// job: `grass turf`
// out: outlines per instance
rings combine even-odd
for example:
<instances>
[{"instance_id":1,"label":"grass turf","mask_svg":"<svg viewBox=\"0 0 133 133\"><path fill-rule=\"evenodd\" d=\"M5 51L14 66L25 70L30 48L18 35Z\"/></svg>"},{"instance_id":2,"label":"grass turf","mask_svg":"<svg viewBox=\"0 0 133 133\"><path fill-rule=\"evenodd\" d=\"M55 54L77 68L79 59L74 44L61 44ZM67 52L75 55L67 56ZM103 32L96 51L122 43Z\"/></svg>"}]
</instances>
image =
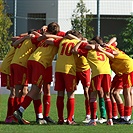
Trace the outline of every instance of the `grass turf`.
<instances>
[{"instance_id":1,"label":"grass turf","mask_svg":"<svg viewBox=\"0 0 133 133\"><path fill-rule=\"evenodd\" d=\"M6 114L7 105L8 95L0 95L0 133L88 133L86 132L93 133L132 133L133 131L133 125L120 125L108 126L105 124L97 124L97 126L87 126L81 122L84 120L85 116L84 97L82 94L78 94L80 95L76 95L75 115L75 121L79 124L77 125L55 125L37 125L35 122L35 115L32 102L31 105L25 110L24 115L24 117L25 119L30 121L31 123L30 125L26 125L10 124L5 124L4 122ZM51 98L51 104L50 117L56 121L57 121L57 117L56 102L56 96L54 93ZM66 117L66 106L65 106L64 111L64 117ZM66 98L65 100L65 105L66 105ZM98 112L98 117L99 115L99 110Z\"/></svg>"}]
</instances>

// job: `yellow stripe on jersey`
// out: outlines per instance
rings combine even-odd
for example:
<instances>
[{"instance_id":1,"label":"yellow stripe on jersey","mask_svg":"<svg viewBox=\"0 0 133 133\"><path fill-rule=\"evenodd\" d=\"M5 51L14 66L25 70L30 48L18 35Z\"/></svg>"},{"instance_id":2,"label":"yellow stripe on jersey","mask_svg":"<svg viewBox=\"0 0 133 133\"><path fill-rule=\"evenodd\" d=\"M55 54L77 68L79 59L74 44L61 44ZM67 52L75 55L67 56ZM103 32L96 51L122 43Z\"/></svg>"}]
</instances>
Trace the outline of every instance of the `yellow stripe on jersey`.
<instances>
[{"instance_id":1,"label":"yellow stripe on jersey","mask_svg":"<svg viewBox=\"0 0 133 133\"><path fill-rule=\"evenodd\" d=\"M10 87L10 78L8 74L7 79L7 87L11 88Z\"/></svg>"},{"instance_id":2,"label":"yellow stripe on jersey","mask_svg":"<svg viewBox=\"0 0 133 133\"><path fill-rule=\"evenodd\" d=\"M52 65L52 61L54 57L57 53L58 49L56 46L50 45L46 45L39 47L35 50L33 54L32 53L28 60L31 60L39 62L41 64L46 68Z\"/></svg>"},{"instance_id":3,"label":"yellow stripe on jersey","mask_svg":"<svg viewBox=\"0 0 133 133\"><path fill-rule=\"evenodd\" d=\"M132 76L128 75L128 81L130 86L132 86L131 77Z\"/></svg>"},{"instance_id":4,"label":"yellow stripe on jersey","mask_svg":"<svg viewBox=\"0 0 133 133\"><path fill-rule=\"evenodd\" d=\"M26 72L25 74L24 72L22 81L21 85L24 85L26 81Z\"/></svg>"},{"instance_id":5,"label":"yellow stripe on jersey","mask_svg":"<svg viewBox=\"0 0 133 133\"><path fill-rule=\"evenodd\" d=\"M42 83L41 84L43 76L41 74L37 82L37 86L40 86Z\"/></svg>"},{"instance_id":6,"label":"yellow stripe on jersey","mask_svg":"<svg viewBox=\"0 0 133 133\"><path fill-rule=\"evenodd\" d=\"M11 64L17 64L21 66L27 67L27 61L29 57L31 54L32 53L33 53L36 48L35 44L32 44L31 39L25 39L27 40L23 41L22 45L20 47L16 48L16 50L13 58Z\"/></svg>"},{"instance_id":7,"label":"yellow stripe on jersey","mask_svg":"<svg viewBox=\"0 0 133 133\"><path fill-rule=\"evenodd\" d=\"M74 91L74 89L77 84L76 80L74 78L73 83L72 91L73 89Z\"/></svg>"}]
</instances>

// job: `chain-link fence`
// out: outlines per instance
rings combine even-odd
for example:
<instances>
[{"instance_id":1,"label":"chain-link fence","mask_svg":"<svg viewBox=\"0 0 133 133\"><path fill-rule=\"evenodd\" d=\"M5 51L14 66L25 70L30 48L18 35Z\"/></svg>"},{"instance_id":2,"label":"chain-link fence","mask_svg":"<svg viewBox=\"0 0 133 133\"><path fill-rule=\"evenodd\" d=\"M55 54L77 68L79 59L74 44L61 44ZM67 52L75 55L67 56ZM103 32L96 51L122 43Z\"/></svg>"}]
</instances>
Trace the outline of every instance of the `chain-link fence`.
<instances>
[{"instance_id":1,"label":"chain-link fence","mask_svg":"<svg viewBox=\"0 0 133 133\"><path fill-rule=\"evenodd\" d=\"M7 11L10 15L13 23L13 27L12 25L11 30L14 34L14 35L22 33L34 28L34 29L38 29L42 27L43 25L47 25L51 22L54 21L58 22L62 30L66 32L66 31L72 29L71 20L73 12L76 8L77 4L80 3L80 0L72 0L74 1L68 0L27 0L12 0L14 1L9 0L5 0L8 5ZM94 36L99 34L103 38L107 36L116 36L119 41L120 35L121 33L126 26L128 22L127 20L133 13L133 1L131 0L83 0L87 9L91 11L87 14L83 14L87 16L91 14L93 15L93 19L91 23L90 24L94 29ZM82 27L85 28L87 27Z\"/></svg>"},{"instance_id":2,"label":"chain-link fence","mask_svg":"<svg viewBox=\"0 0 133 133\"><path fill-rule=\"evenodd\" d=\"M15 24L15 22L12 28L13 33L14 31L15 26L16 26L16 33L18 34L22 32L26 31L32 28L39 28L43 25L47 24L52 21L56 21L60 24L61 28L65 31L70 29L71 27L71 19L73 12L73 11L76 7L77 3L81 1L79 0L72 0L74 1L69 0L65 1L65 0L25 0L16 0L12 1L10 0L6 0L7 3L9 8L7 9L8 13L11 14L12 21L16 20L16 25ZM94 19L92 22L92 26L94 27L95 33L93 34L97 34L97 21L98 23L97 16L97 7L99 7L100 21L100 32L101 36L102 36L110 34L118 34L122 28L126 25L126 18L130 17L133 10L133 4L132 0L82 0L85 4L87 9L90 9L90 11L94 17ZM99 4L99 5L96 4L100 3Z\"/></svg>"}]
</instances>

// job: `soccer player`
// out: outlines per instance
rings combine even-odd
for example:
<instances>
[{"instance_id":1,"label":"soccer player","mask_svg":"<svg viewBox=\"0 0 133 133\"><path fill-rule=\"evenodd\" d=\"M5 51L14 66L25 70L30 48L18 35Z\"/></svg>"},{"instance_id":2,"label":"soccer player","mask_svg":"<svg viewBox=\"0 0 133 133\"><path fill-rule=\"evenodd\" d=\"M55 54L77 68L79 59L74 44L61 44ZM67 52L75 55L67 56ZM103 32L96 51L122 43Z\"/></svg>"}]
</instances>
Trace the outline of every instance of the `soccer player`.
<instances>
[{"instance_id":1,"label":"soccer player","mask_svg":"<svg viewBox=\"0 0 133 133\"><path fill-rule=\"evenodd\" d=\"M78 84L80 80L83 87L85 99L85 106L86 116L84 121L82 122L84 123L88 123L90 120L90 112L91 114L90 109L89 94L90 80L91 76L90 78L91 72L90 67L88 63L88 62L84 56L80 56L80 58L79 56L76 62L76 76L77 84Z\"/></svg>"},{"instance_id":2,"label":"soccer player","mask_svg":"<svg viewBox=\"0 0 133 133\"><path fill-rule=\"evenodd\" d=\"M30 55L36 48L36 44L33 44L31 40L32 37L35 37L36 33L34 34L32 34L30 33L35 31L33 30L34 31L29 31L29 34L25 36L21 37L12 44L12 46L16 48L15 53L11 62L10 68L11 72L11 77L13 85L14 83L15 91L15 98L14 100L15 104L15 109L13 110L17 110L20 105L23 101L27 92L26 92L24 96L21 95L25 92L23 92L24 89L22 88L26 87L28 91L27 74L27 61ZM23 123L25 124L23 120L22 118Z\"/></svg>"},{"instance_id":3,"label":"soccer player","mask_svg":"<svg viewBox=\"0 0 133 133\"><path fill-rule=\"evenodd\" d=\"M127 124L131 124L130 117L131 119L131 114L132 110L131 105L132 104L131 99L131 88L133 84L133 62L132 58L131 58L122 51L120 50L116 47L117 45L116 39L118 38L114 37L108 42L110 43L102 45L101 43L102 47L106 48L106 49L114 54L114 58L109 58L110 60L111 69L112 69L114 73L119 75L121 72L122 76L123 92L125 105L124 108L124 119L121 119L121 123L124 124L124 123Z\"/></svg>"},{"instance_id":4,"label":"soccer player","mask_svg":"<svg viewBox=\"0 0 133 133\"><path fill-rule=\"evenodd\" d=\"M13 57L15 53L15 48L13 47L11 47L9 51L5 57L1 65L1 86L6 87L10 90L10 94L9 96L7 106L8 104L7 109L7 115L5 121L5 123L10 123L17 122L15 118L14 119L13 114L15 107L15 90L14 86L11 81L10 65ZM15 36L17 37L12 37L12 43L16 41L16 40L20 38L19 36ZM22 94L23 98L27 92L27 87L25 87L23 88L24 92L23 90L24 93ZM24 119L25 124L28 123L26 124L30 123L28 121L26 122Z\"/></svg>"},{"instance_id":5,"label":"soccer player","mask_svg":"<svg viewBox=\"0 0 133 133\"><path fill-rule=\"evenodd\" d=\"M75 100L74 93L76 89L76 63L78 56L71 53L72 48L80 41L75 39L62 38L64 39L52 40L46 40L47 43L55 46L58 47L58 57L56 62L55 75L55 91L57 91L57 98L56 102L58 115L58 124L63 124L64 122L64 113L63 115L64 107L64 101L65 89L67 93L67 124L70 125L76 124L73 120L74 110ZM66 35L69 34L75 35L77 37L81 39L82 37L82 36L79 32L72 30L71 30L67 32Z\"/></svg>"},{"instance_id":6,"label":"soccer player","mask_svg":"<svg viewBox=\"0 0 133 133\"><path fill-rule=\"evenodd\" d=\"M122 122L121 120L121 123L130 124L131 114L132 110L131 105L132 104L131 101L131 88L133 84L133 62L132 58L131 58L122 51L117 48L116 45L117 42L115 42L111 45L107 44L107 48L110 48L112 50L117 51L118 54L113 57L115 58L110 58L110 62L111 68L115 73L116 74L122 73L122 77L123 91L125 105L124 108L124 118ZM116 40L115 36L113 39Z\"/></svg>"},{"instance_id":7,"label":"soccer player","mask_svg":"<svg viewBox=\"0 0 133 133\"><path fill-rule=\"evenodd\" d=\"M60 31L60 28L58 24L54 22L50 23L47 27L45 26L44 25L41 29L41 30L43 33L43 35L37 39L42 42L37 46L39 46L36 50L31 56L29 59L29 62L33 61L32 62L36 61L37 60L35 59L39 57L34 57L39 51L42 52L42 56L39 62L44 65L46 69L45 73L45 77L46 77L43 83L42 92L43 90L43 117L46 122L49 123L55 124L55 121L51 119L51 117L49 115L51 104L51 99L50 86L52 79L52 62L53 58L57 52L57 48L55 47L48 47L48 48L44 46L45 39L51 37L55 38L59 38L59 36L63 37L65 34L64 32ZM39 102L41 107L42 106L40 102L42 102L38 100L33 100L34 106L36 109L35 108L36 112L38 109L37 105L39 105ZM40 121L42 120L38 120L38 116L36 116L36 121ZM47 52L50 50L48 49L52 49L50 51L52 52ZM42 60L45 60L43 64ZM38 114L40 113L35 113ZM58 36L55 36L56 35ZM40 98L41 100L41 97Z\"/></svg>"},{"instance_id":8,"label":"soccer player","mask_svg":"<svg viewBox=\"0 0 133 133\"><path fill-rule=\"evenodd\" d=\"M11 47L9 51L5 57L1 65L1 86L3 87L7 87L8 90L10 90L10 94L8 98L7 115L5 121L5 123L12 123L13 121L13 117L12 117L14 110L14 102L15 92L14 87L15 86L11 85L10 70L10 64L12 59L15 52L15 48Z\"/></svg>"},{"instance_id":9,"label":"soccer player","mask_svg":"<svg viewBox=\"0 0 133 133\"><path fill-rule=\"evenodd\" d=\"M92 46L86 42L81 42L76 45L73 50L77 53L77 51L80 55L84 55L87 59L90 65L92 72L91 84L90 89L91 90L90 99L91 116L91 120L88 125L96 125L96 120L97 102L97 94L100 89L101 91L101 87L102 87L104 94L104 96L106 108L108 118L107 125L113 125L112 116L112 106L110 98L110 93L111 77L111 73L110 69L109 60L106 54L109 56L113 57L113 55L108 52L107 52L100 47L99 46L95 40L90 40L92 41L88 42L92 44ZM95 50L95 47L97 50L97 46L100 51ZM79 48L80 46L80 50ZM90 50L91 49L93 50Z\"/></svg>"},{"instance_id":10,"label":"soccer player","mask_svg":"<svg viewBox=\"0 0 133 133\"><path fill-rule=\"evenodd\" d=\"M38 45L38 47L30 57L29 56L28 63L28 82L32 84L31 89L26 96L24 101L21 105L18 110L14 112L14 115L18 120L20 124L23 124L22 118L22 114L24 111L30 104L32 100L36 100L36 104L33 104L37 106L42 106L41 103L39 95L41 91L42 85L46 84L47 86L52 80L52 61L54 57L57 52L57 48L53 46L50 46L45 43L46 36L45 34L38 38L37 37L37 41L40 41ZM54 22L53 22L48 25L47 31L49 34L53 34L56 35L57 33L60 34L60 28L58 24ZM39 113L38 115L37 113L37 122L40 124L46 124L45 115L43 119L43 115ZM49 99L48 101L50 105L50 96L47 97L49 97ZM44 89L49 89L47 90L48 92L50 88L45 88L44 86ZM55 37L59 38L58 36ZM46 96L47 96L47 95L43 95ZM37 107L36 108L37 110Z\"/></svg>"},{"instance_id":11,"label":"soccer player","mask_svg":"<svg viewBox=\"0 0 133 133\"><path fill-rule=\"evenodd\" d=\"M90 109L89 94L90 93L89 89L90 85L90 80L91 72L90 67L87 60L84 56L79 56L78 60L77 58L76 66L76 70L77 71L76 73L77 83L78 85L80 79L83 86L85 99L85 103L86 117L84 121L82 122L85 123L89 123L90 119L91 121L90 116L90 112L91 114ZM100 117L99 121L97 116L97 122L101 123L101 124L106 122L107 121L106 118L106 113L105 104L103 96L104 94L102 90L102 88L99 92L98 90L99 100L100 116ZM70 34L66 37L70 37L70 39L78 39L78 40L80 39ZM82 39L87 41L87 39L85 38ZM65 120L66 122L66 119Z\"/></svg>"},{"instance_id":12,"label":"soccer player","mask_svg":"<svg viewBox=\"0 0 133 133\"><path fill-rule=\"evenodd\" d=\"M99 104L100 116L100 120L99 118L97 122L102 123L100 124L107 122L106 115L106 111L104 97L104 93L102 89L98 91L99 100Z\"/></svg>"},{"instance_id":13,"label":"soccer player","mask_svg":"<svg viewBox=\"0 0 133 133\"><path fill-rule=\"evenodd\" d=\"M124 120L124 104L122 99L120 95L120 92L123 91L123 85L122 78L122 74L116 74L113 79L111 85L111 93L112 107L112 113L113 117L112 119L114 124L115 124L119 123L123 118ZM118 119L118 115L120 115L120 119Z\"/></svg>"}]
</instances>

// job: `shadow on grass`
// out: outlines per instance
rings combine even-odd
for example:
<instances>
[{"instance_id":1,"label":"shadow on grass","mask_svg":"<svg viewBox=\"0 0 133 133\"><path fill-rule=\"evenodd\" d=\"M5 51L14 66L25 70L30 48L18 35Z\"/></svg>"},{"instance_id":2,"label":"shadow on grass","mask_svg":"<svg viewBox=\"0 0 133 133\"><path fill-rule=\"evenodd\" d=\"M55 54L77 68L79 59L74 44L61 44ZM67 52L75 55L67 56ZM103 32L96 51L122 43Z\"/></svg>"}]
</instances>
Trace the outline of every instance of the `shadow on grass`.
<instances>
[{"instance_id":1,"label":"shadow on grass","mask_svg":"<svg viewBox=\"0 0 133 133\"><path fill-rule=\"evenodd\" d=\"M23 125L23 124L19 124L15 122L9 123L5 123L5 121L0 121L0 124L5 125ZM82 123L82 122L78 122L80 123L77 123L71 126L84 126L87 125ZM30 124L24 124L25 125L40 125L38 124L34 121L30 121ZM44 124L42 125L60 125L56 122L55 124L50 123ZM69 125L65 123L63 124L61 125Z\"/></svg>"}]
</instances>

